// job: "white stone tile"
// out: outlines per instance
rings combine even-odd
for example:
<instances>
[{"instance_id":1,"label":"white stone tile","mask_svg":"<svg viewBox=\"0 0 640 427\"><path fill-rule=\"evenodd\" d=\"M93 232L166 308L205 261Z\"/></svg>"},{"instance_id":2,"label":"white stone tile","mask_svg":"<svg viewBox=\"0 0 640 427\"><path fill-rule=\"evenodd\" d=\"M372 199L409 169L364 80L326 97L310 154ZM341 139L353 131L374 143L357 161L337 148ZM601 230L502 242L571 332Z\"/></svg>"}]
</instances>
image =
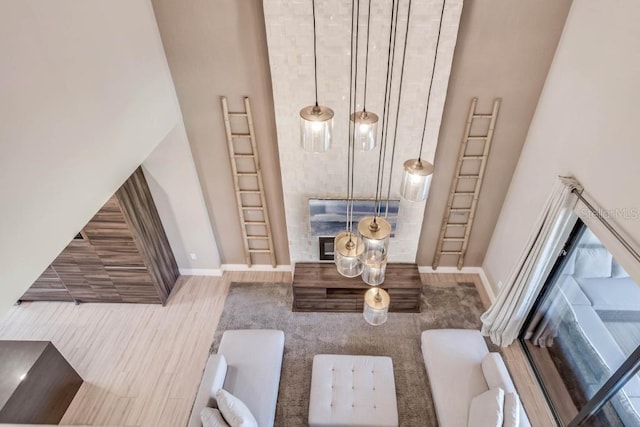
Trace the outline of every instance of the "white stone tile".
<instances>
[{"instance_id":1,"label":"white stone tile","mask_svg":"<svg viewBox=\"0 0 640 427\"><path fill-rule=\"evenodd\" d=\"M313 261L318 259L317 238L310 235L308 212L308 198L346 197L349 96L351 2L335 0L316 2L318 63L318 101L335 111L333 147L325 154L305 153L299 143L299 109L314 102L313 38L310 0L270 0L263 2L265 15L269 56L273 85L278 140L291 256L293 261ZM398 200L403 161L417 156L423 127L428 87L433 61L442 0L412 2L412 8L392 175L390 198ZM429 111L422 159L433 161L462 8L462 0L448 0L446 6ZM375 112L382 118L390 23L391 1L373 0L372 5L367 91L367 110ZM390 243L390 262L414 262L426 204L419 203L408 206L403 202L400 211L396 236ZM394 80L391 92L391 104L384 186L384 198L388 187L402 54L408 2L401 2L400 6L395 65L393 70ZM374 198L379 150L365 153L356 152L354 194L355 198ZM357 89L358 109L362 109L366 32L366 2L361 2L360 39ZM380 121L379 136L383 128Z\"/></svg>"}]
</instances>

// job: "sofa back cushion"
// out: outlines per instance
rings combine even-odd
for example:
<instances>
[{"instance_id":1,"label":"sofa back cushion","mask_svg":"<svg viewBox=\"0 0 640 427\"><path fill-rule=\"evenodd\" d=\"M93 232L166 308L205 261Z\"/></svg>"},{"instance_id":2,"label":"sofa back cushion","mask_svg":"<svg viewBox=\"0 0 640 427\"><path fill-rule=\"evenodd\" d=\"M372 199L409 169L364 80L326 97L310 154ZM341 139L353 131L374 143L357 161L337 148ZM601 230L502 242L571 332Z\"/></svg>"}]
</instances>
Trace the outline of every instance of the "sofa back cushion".
<instances>
[{"instance_id":1,"label":"sofa back cushion","mask_svg":"<svg viewBox=\"0 0 640 427\"><path fill-rule=\"evenodd\" d=\"M500 354L499 353L491 352L486 355L482 360L482 370L486 381L489 388L502 388L507 393L512 393L516 391L508 371Z\"/></svg>"},{"instance_id":2,"label":"sofa back cushion","mask_svg":"<svg viewBox=\"0 0 640 427\"><path fill-rule=\"evenodd\" d=\"M574 277L583 278L598 278L611 277L612 267L612 255L605 247L594 247L584 248L578 247L575 252L575 256Z\"/></svg>"},{"instance_id":3,"label":"sofa back cushion","mask_svg":"<svg viewBox=\"0 0 640 427\"><path fill-rule=\"evenodd\" d=\"M450 329L433 329L424 331L421 335L423 356L429 380L439 425L443 427L457 426L464 426L468 424L468 413L471 400L488 389L481 367L481 361L488 352L487 345L480 331L474 330Z\"/></svg>"},{"instance_id":4,"label":"sofa back cushion","mask_svg":"<svg viewBox=\"0 0 640 427\"><path fill-rule=\"evenodd\" d=\"M503 421L504 390L499 388L494 388L486 391L472 399L469 410L468 427L503 427Z\"/></svg>"},{"instance_id":5,"label":"sofa back cushion","mask_svg":"<svg viewBox=\"0 0 640 427\"><path fill-rule=\"evenodd\" d=\"M502 388L507 393L517 393L515 387L505 364L500 354L499 353L491 352L486 355L482 360L482 370L486 381L489 388ZM518 399L519 415L519 425L525 427L529 427L530 423L524 411L524 408L520 399Z\"/></svg>"}]
</instances>

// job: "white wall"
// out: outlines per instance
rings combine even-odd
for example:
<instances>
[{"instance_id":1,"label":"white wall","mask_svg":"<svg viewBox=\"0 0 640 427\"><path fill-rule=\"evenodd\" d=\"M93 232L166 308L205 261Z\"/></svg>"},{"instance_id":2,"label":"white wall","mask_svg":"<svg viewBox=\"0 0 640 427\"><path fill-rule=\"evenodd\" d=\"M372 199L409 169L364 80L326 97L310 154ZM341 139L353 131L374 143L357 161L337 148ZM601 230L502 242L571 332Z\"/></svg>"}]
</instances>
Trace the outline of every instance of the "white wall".
<instances>
[{"instance_id":1,"label":"white wall","mask_svg":"<svg viewBox=\"0 0 640 427\"><path fill-rule=\"evenodd\" d=\"M417 259L417 265L432 265L442 222L459 153L461 137L467 117L471 98L478 97L477 112L490 112L495 97L500 97L502 101L471 232L464 262L464 266L481 266L505 198L559 40L571 5L571 0L542 0L530 1L493 0L489 1L468 1L464 4L434 165L435 169L425 213ZM457 264L459 256L443 255L440 260L440 266L452 266Z\"/></svg>"},{"instance_id":2,"label":"white wall","mask_svg":"<svg viewBox=\"0 0 640 427\"><path fill-rule=\"evenodd\" d=\"M276 120L290 253L293 261L312 261L318 259L318 238L310 236L308 198L346 198L349 96L351 3L342 1L316 2L318 61L318 88L319 104L330 106L335 111L333 147L326 153L307 153L300 147L299 124L299 109L314 103L314 75L312 13L311 1L264 1L265 16ZM398 200L403 161L418 156L442 3L440 0L413 2L401 103L396 150L390 197ZM429 110L429 117L422 159L433 162L462 8L462 0L449 0L446 4L437 65ZM389 34L390 2L372 2L371 27L366 109L380 115L379 134L381 129ZM400 208L396 237L390 240L389 261L415 262L425 204L402 201ZM354 198L374 198L379 149L368 152L356 152ZM400 3L394 86L391 97L392 112L389 130L393 129L407 12L407 2ZM362 108L366 35L366 2L361 2L358 92L358 109ZM386 199L393 132L388 139L384 192Z\"/></svg>"},{"instance_id":3,"label":"white wall","mask_svg":"<svg viewBox=\"0 0 640 427\"><path fill-rule=\"evenodd\" d=\"M105 2L6 0L0 3L0 55L3 65L0 69L0 254L0 316L13 304L81 228L177 123L178 112L173 86L149 0L116 0Z\"/></svg>"},{"instance_id":4,"label":"white wall","mask_svg":"<svg viewBox=\"0 0 640 427\"><path fill-rule=\"evenodd\" d=\"M609 220L636 242L640 242L640 219L631 213L640 206L640 167L640 144L637 137L640 85L640 27L637 23L640 18L640 3L634 0L621 0L613 7L610 3L587 0L574 0L569 16L528 134L527 139L487 253L483 266L494 287L506 279L522 248L557 175L561 174L574 175L583 185L587 194L603 209L613 212Z\"/></svg>"},{"instance_id":5,"label":"white wall","mask_svg":"<svg viewBox=\"0 0 640 427\"><path fill-rule=\"evenodd\" d=\"M241 264L245 262L243 241L221 107L220 95L227 96L230 110L242 110L244 96L250 97L255 132L277 263L284 266L290 263L276 132L275 120L262 0L192 0L188 1L152 0L157 20L182 112L187 133L221 258L224 264ZM252 258L253 264L271 264L268 254L253 253Z\"/></svg>"},{"instance_id":6,"label":"white wall","mask_svg":"<svg viewBox=\"0 0 640 427\"><path fill-rule=\"evenodd\" d=\"M182 119L180 118L178 123L143 163L144 172L166 233L178 265L182 274L211 274L220 268L220 257L205 204L194 162Z\"/></svg>"}]
</instances>

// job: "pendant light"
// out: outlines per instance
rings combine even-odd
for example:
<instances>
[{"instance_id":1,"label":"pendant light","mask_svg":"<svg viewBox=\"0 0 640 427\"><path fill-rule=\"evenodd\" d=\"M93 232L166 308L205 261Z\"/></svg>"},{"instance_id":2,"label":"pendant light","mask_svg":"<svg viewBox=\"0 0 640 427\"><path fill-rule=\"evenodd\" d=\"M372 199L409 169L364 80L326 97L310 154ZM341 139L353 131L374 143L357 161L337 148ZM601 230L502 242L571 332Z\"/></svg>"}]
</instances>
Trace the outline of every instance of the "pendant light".
<instances>
[{"instance_id":1,"label":"pendant light","mask_svg":"<svg viewBox=\"0 0 640 427\"><path fill-rule=\"evenodd\" d=\"M378 117L375 113L369 112L366 109L367 84L368 76L368 64L369 42L370 28L371 0L368 1L367 21L366 49L365 60L364 94L363 99L363 110L354 112L350 117L352 123L355 145L362 151L369 151L374 149L376 144ZM357 71L358 51L357 47L359 43L358 32L357 30L359 21L359 0L358 1L358 13L356 25L356 48L355 52L356 68L356 77Z\"/></svg>"},{"instance_id":2,"label":"pendant light","mask_svg":"<svg viewBox=\"0 0 640 427\"><path fill-rule=\"evenodd\" d=\"M330 148L333 128L333 120L334 112L329 108L318 104L317 63L316 17L315 14L315 0L312 0L313 30L314 52L314 71L315 93L315 105L305 107L301 109L300 114L301 145L306 151L315 152L322 152L326 151Z\"/></svg>"},{"instance_id":3,"label":"pendant light","mask_svg":"<svg viewBox=\"0 0 640 427\"><path fill-rule=\"evenodd\" d=\"M335 238L334 243L335 262L337 270L342 276L350 278L359 276L362 272L363 266L359 255L363 252L363 245L353 233L349 231L340 232Z\"/></svg>"},{"instance_id":4,"label":"pendant light","mask_svg":"<svg viewBox=\"0 0 640 427\"><path fill-rule=\"evenodd\" d=\"M436 66L437 56L442 26L444 10L446 4L446 0L444 0L442 8L438 30L431 76L428 91L425 116L420 147L419 154L417 159L411 159L404 162L404 170L402 179L400 192L402 197L408 201L417 202L426 200L433 172L433 166L431 163L421 159L422 152L425 136L428 115L428 111Z\"/></svg>"},{"instance_id":5,"label":"pendant light","mask_svg":"<svg viewBox=\"0 0 640 427\"><path fill-rule=\"evenodd\" d=\"M353 185L354 175L353 171L354 155L354 145L353 133L349 132L347 164L347 190L346 231L339 233L334 240L334 259L338 273L349 278L356 277L362 273L363 267L361 256L364 250L364 246L358 236L352 233L353 221ZM350 68L350 75L349 108L350 112L355 110L356 106L355 92L353 89L354 75L354 58L352 57ZM355 0L353 0L352 8L351 47L353 52L354 45L353 30L354 20ZM356 64L355 74L357 75L357 66Z\"/></svg>"},{"instance_id":6,"label":"pendant light","mask_svg":"<svg viewBox=\"0 0 640 427\"><path fill-rule=\"evenodd\" d=\"M389 105L391 96L391 88L393 80L393 64L395 60L395 43L397 34L398 8L399 1L392 0L391 21L389 39L389 52L387 64L387 71L384 100L382 134L378 165L374 216L363 217L358 224L358 237L364 246L361 258L363 265L362 280L373 287L382 284L385 278L389 240L391 232L391 226L385 219L380 216L381 204L381 199L384 171L384 161L386 150Z\"/></svg>"},{"instance_id":7,"label":"pendant light","mask_svg":"<svg viewBox=\"0 0 640 427\"><path fill-rule=\"evenodd\" d=\"M363 265L362 279L366 283L372 286L381 285L384 281L387 263L387 256L391 227L389 223L383 218L374 216L369 216L363 218L358 225L358 237L364 247L360 257Z\"/></svg>"},{"instance_id":8,"label":"pendant light","mask_svg":"<svg viewBox=\"0 0 640 427\"><path fill-rule=\"evenodd\" d=\"M387 321L389 305L390 305L390 299L389 295L385 290L378 287L371 287L365 294L365 300L363 314L365 320L371 325L376 326L383 324Z\"/></svg>"}]
</instances>

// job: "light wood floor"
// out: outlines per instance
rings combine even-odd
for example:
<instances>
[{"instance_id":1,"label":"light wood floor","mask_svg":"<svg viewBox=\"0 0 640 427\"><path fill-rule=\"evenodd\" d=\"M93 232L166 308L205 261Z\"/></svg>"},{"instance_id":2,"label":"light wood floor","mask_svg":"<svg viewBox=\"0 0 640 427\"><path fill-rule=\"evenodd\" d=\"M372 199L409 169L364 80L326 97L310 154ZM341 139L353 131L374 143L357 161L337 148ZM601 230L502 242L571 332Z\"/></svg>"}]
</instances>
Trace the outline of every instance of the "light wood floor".
<instances>
[{"instance_id":1,"label":"light wood floor","mask_svg":"<svg viewBox=\"0 0 640 427\"><path fill-rule=\"evenodd\" d=\"M290 274L258 272L247 273L227 272L222 278L208 277L187 277L181 278L167 306L130 304L80 304L44 302L27 303L14 307L0 323L0 339L51 340L85 381L60 424L68 425L182 426L186 424L224 303L229 284L233 282L291 282ZM518 345L504 349L503 354L533 426L549 427L549 410ZM460 282L474 282L483 302L487 308L490 303L478 275L456 274L421 274L423 283L438 286L454 286Z\"/></svg>"},{"instance_id":2,"label":"light wood floor","mask_svg":"<svg viewBox=\"0 0 640 427\"><path fill-rule=\"evenodd\" d=\"M60 423L67 425L182 426L186 424L224 303L229 283L235 281L290 281L290 273L226 273L224 277L193 277L181 278L167 306L132 304L81 304L45 302L24 303L13 308L0 323L0 339L51 340L85 381Z\"/></svg>"}]
</instances>

